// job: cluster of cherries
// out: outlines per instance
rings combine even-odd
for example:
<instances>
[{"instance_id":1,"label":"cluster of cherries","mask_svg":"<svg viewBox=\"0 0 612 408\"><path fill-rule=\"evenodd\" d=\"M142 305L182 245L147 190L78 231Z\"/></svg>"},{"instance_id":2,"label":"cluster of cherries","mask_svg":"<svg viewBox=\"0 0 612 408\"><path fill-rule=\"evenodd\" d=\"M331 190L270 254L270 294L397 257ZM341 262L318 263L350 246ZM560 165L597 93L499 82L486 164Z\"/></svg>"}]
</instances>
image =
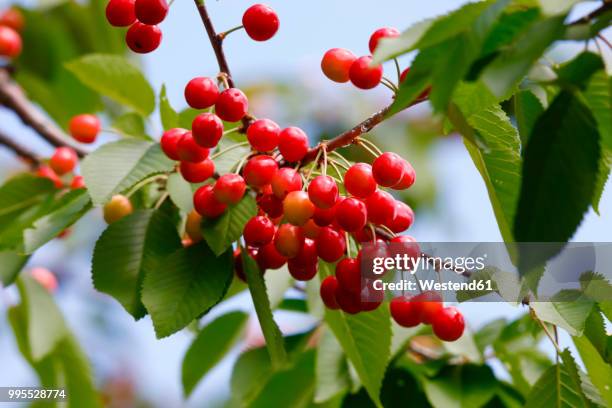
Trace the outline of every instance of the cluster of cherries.
<instances>
[{"instance_id":1,"label":"cluster of cherries","mask_svg":"<svg viewBox=\"0 0 612 408\"><path fill-rule=\"evenodd\" d=\"M166 0L110 0L106 8L106 16L108 21L112 26L119 27L130 27L126 34L126 43L131 50L137 53L148 53L157 49L161 42L162 36L162 32L158 26L166 17L169 9L169 6Z\"/></svg>"},{"instance_id":2,"label":"cluster of cherries","mask_svg":"<svg viewBox=\"0 0 612 408\"><path fill-rule=\"evenodd\" d=\"M0 57L15 58L21 54L22 48L22 41L20 33L24 26L24 18L21 12L14 8L10 8L0 13Z\"/></svg>"}]
</instances>

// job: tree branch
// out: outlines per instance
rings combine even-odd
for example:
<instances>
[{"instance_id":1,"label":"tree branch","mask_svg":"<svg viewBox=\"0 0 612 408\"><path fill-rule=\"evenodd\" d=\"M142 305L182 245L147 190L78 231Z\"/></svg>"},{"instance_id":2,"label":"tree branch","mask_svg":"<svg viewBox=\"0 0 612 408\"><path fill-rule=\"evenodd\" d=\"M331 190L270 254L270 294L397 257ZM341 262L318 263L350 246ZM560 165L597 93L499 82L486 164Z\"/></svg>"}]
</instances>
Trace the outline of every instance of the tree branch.
<instances>
[{"instance_id":1,"label":"tree branch","mask_svg":"<svg viewBox=\"0 0 612 408\"><path fill-rule=\"evenodd\" d=\"M590 13L568 24L571 25L577 25L584 24L588 23L600 15L608 11L612 10L612 0L605 0L601 6Z\"/></svg>"},{"instance_id":2,"label":"tree branch","mask_svg":"<svg viewBox=\"0 0 612 408\"><path fill-rule=\"evenodd\" d=\"M13 151L24 161L31 167L34 168L38 167L41 163L40 158L33 152L27 148L21 145L16 142L10 137L1 131L0 132L0 145L3 145L9 149Z\"/></svg>"}]
</instances>

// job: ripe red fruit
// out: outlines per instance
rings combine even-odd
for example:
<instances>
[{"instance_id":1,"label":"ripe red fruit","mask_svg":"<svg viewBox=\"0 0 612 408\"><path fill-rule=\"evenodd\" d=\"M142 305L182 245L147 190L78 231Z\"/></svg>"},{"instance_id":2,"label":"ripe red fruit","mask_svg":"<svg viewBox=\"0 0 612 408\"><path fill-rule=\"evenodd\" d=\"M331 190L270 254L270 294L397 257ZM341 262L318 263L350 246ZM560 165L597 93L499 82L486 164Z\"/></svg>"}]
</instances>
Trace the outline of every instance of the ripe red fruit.
<instances>
[{"instance_id":1,"label":"ripe red fruit","mask_svg":"<svg viewBox=\"0 0 612 408\"><path fill-rule=\"evenodd\" d=\"M193 163L199 163L205 160L209 155L209 149L199 146L195 141L193 137L192 132L185 132L180 138L177 143L177 155L181 161L187 161Z\"/></svg>"},{"instance_id":2,"label":"ripe red fruit","mask_svg":"<svg viewBox=\"0 0 612 408\"><path fill-rule=\"evenodd\" d=\"M411 258L415 260L421 255L420 247L415 238L406 234L401 236L396 236L390 240L391 245L389 245L392 255L400 254L402 257L404 254Z\"/></svg>"},{"instance_id":3,"label":"ripe red fruit","mask_svg":"<svg viewBox=\"0 0 612 408\"><path fill-rule=\"evenodd\" d=\"M351 82L357 87L363 89L370 89L376 87L381 81L383 74L383 70L382 65L377 65L371 66L372 58L371 56L363 56L354 61L349 71L349 77Z\"/></svg>"},{"instance_id":4,"label":"ripe red fruit","mask_svg":"<svg viewBox=\"0 0 612 408\"><path fill-rule=\"evenodd\" d=\"M266 193L267 194L262 194L257 197L257 203L260 209L264 211L266 214L272 218L276 218L282 216L283 212L283 201L272 194Z\"/></svg>"},{"instance_id":5,"label":"ripe red fruit","mask_svg":"<svg viewBox=\"0 0 612 408\"><path fill-rule=\"evenodd\" d=\"M346 313L352 314L356 314L362 311L361 301L359 292L357 294L349 292L339 285L336 291L336 300L340 308Z\"/></svg>"},{"instance_id":6,"label":"ripe red fruit","mask_svg":"<svg viewBox=\"0 0 612 408\"><path fill-rule=\"evenodd\" d=\"M59 175L62 175L72 171L75 167L78 161L78 156L74 149L67 147L58 147L55 151L49 162L50 167Z\"/></svg>"},{"instance_id":7,"label":"ripe red fruit","mask_svg":"<svg viewBox=\"0 0 612 408\"><path fill-rule=\"evenodd\" d=\"M281 154L288 162L296 162L302 159L307 153L309 148L307 135L303 130L297 127L290 127L283 129L280 133L278 147Z\"/></svg>"},{"instance_id":8,"label":"ripe red fruit","mask_svg":"<svg viewBox=\"0 0 612 408\"><path fill-rule=\"evenodd\" d=\"M287 262L287 258L280 254L277 250L274 243L269 243L259 249L256 256L256 260L259 266L262 270L271 269L277 269L283 266Z\"/></svg>"},{"instance_id":9,"label":"ripe red fruit","mask_svg":"<svg viewBox=\"0 0 612 408\"><path fill-rule=\"evenodd\" d=\"M404 231L408 229L412 224L414 220L414 213L412 209L406 204L400 201L395 201L395 208L396 206L395 216L392 221L390 225L387 225L391 231L395 233L399 233Z\"/></svg>"},{"instance_id":10,"label":"ripe red fruit","mask_svg":"<svg viewBox=\"0 0 612 408\"><path fill-rule=\"evenodd\" d=\"M129 29L126 34L126 42L129 48L134 52L143 54L151 52L158 48L161 42L162 36L161 30L156 25L147 25L137 21Z\"/></svg>"},{"instance_id":11,"label":"ripe red fruit","mask_svg":"<svg viewBox=\"0 0 612 408\"><path fill-rule=\"evenodd\" d=\"M291 224L298 226L302 226L314 215L315 207L308 197L308 194L304 191L291 191L285 198L283 202L283 207L285 218Z\"/></svg>"},{"instance_id":12,"label":"ripe red fruit","mask_svg":"<svg viewBox=\"0 0 612 408\"><path fill-rule=\"evenodd\" d=\"M308 194L310 199L318 208L327 209L333 207L338 199L339 195L338 192L338 188L333 178L329 176L325 176L321 175L314 178L310 183L308 187Z\"/></svg>"},{"instance_id":13,"label":"ripe red fruit","mask_svg":"<svg viewBox=\"0 0 612 408\"><path fill-rule=\"evenodd\" d=\"M438 293L431 291L427 291L414 296L412 299L415 311L419 317L420 321L426 324L430 324L434 321L436 317L441 311L443 307L442 298Z\"/></svg>"},{"instance_id":14,"label":"ripe red fruit","mask_svg":"<svg viewBox=\"0 0 612 408\"><path fill-rule=\"evenodd\" d=\"M196 77L189 81L186 86L184 92L185 99L189 106L195 109L205 109L214 105L219 97L219 90L217 85L212 78L204 77Z\"/></svg>"},{"instance_id":15,"label":"ripe red fruit","mask_svg":"<svg viewBox=\"0 0 612 408\"><path fill-rule=\"evenodd\" d=\"M325 209L315 208L315 212L312 217L314 222L320 227L324 227L328 225L334 221L335 217L335 206L331 208Z\"/></svg>"},{"instance_id":16,"label":"ripe red fruit","mask_svg":"<svg viewBox=\"0 0 612 408\"><path fill-rule=\"evenodd\" d=\"M236 122L242 119L248 113L248 99L242 91L236 88L229 88L220 93L215 105L215 113L223 120L229 122Z\"/></svg>"},{"instance_id":17,"label":"ripe red fruit","mask_svg":"<svg viewBox=\"0 0 612 408\"><path fill-rule=\"evenodd\" d=\"M195 192L193 200L194 200L194 208L202 217L214 218L220 216L225 212L227 205L220 202L214 197L213 189L213 185L206 185L201 187Z\"/></svg>"},{"instance_id":18,"label":"ripe red fruit","mask_svg":"<svg viewBox=\"0 0 612 408\"><path fill-rule=\"evenodd\" d=\"M381 38L394 38L399 36L400 32L396 28L388 27L384 27L386 28L381 28L375 31L371 36L369 42L369 51L373 54Z\"/></svg>"},{"instance_id":19,"label":"ripe red fruit","mask_svg":"<svg viewBox=\"0 0 612 408\"><path fill-rule=\"evenodd\" d=\"M294 191L298 191L302 189L302 179L299 173L295 170L291 168L287 167L283 167L277 171L271 181L271 187L274 194L278 198L282 199L289 193Z\"/></svg>"},{"instance_id":20,"label":"ripe red fruit","mask_svg":"<svg viewBox=\"0 0 612 408\"><path fill-rule=\"evenodd\" d=\"M133 206L130 200L126 196L120 195L114 195L109 202L104 205L103 212L104 220L109 224L116 222L133 212Z\"/></svg>"},{"instance_id":21,"label":"ripe red fruit","mask_svg":"<svg viewBox=\"0 0 612 408\"><path fill-rule=\"evenodd\" d=\"M136 21L135 6L135 0L110 0L106 8L106 18L111 25L117 27L124 27L129 26Z\"/></svg>"},{"instance_id":22,"label":"ripe red fruit","mask_svg":"<svg viewBox=\"0 0 612 408\"><path fill-rule=\"evenodd\" d=\"M298 254L291 260L303 266L317 264L318 258L315 241L309 238L305 238L304 242Z\"/></svg>"},{"instance_id":23,"label":"ripe red fruit","mask_svg":"<svg viewBox=\"0 0 612 408\"><path fill-rule=\"evenodd\" d=\"M38 168L37 172L37 176L51 180L54 184L56 188L62 188L63 186L63 182L55 172L54 170L53 170L48 166L43 165Z\"/></svg>"},{"instance_id":24,"label":"ripe red fruit","mask_svg":"<svg viewBox=\"0 0 612 408\"><path fill-rule=\"evenodd\" d=\"M271 7L263 4L255 4L246 10L242 19L242 23L247 33L253 40L260 41L265 41L273 37L279 28L279 20L277 15Z\"/></svg>"},{"instance_id":25,"label":"ripe red fruit","mask_svg":"<svg viewBox=\"0 0 612 408\"><path fill-rule=\"evenodd\" d=\"M247 245L255 247L261 247L272 242L275 232L275 227L270 219L264 216L254 216L246 224L243 231L244 240Z\"/></svg>"},{"instance_id":26,"label":"ripe red fruit","mask_svg":"<svg viewBox=\"0 0 612 408\"><path fill-rule=\"evenodd\" d=\"M274 243L275 247L280 254L288 258L293 258L297 256L304 243L305 238L302 228L289 224L281 224L278 228L274 238Z\"/></svg>"},{"instance_id":27,"label":"ripe red fruit","mask_svg":"<svg viewBox=\"0 0 612 408\"><path fill-rule=\"evenodd\" d=\"M209 113L202 113L195 117L192 123L192 132L194 140L201 146L207 148L212 148L216 146L223 135L223 124L216 114Z\"/></svg>"},{"instance_id":28,"label":"ripe red fruit","mask_svg":"<svg viewBox=\"0 0 612 408\"><path fill-rule=\"evenodd\" d=\"M344 235L333 228L327 227L322 227L316 241L318 256L326 262L335 262L343 256L346 250L346 243Z\"/></svg>"},{"instance_id":29,"label":"ripe red fruit","mask_svg":"<svg viewBox=\"0 0 612 408\"><path fill-rule=\"evenodd\" d=\"M385 191L381 190L377 190L365 200L367 210L368 220L374 224L385 225L390 225L395 217L395 200L392 195Z\"/></svg>"},{"instance_id":30,"label":"ripe red fruit","mask_svg":"<svg viewBox=\"0 0 612 408\"><path fill-rule=\"evenodd\" d=\"M324 74L331 80L340 83L344 83L349 81L349 71L352 64L357 58L351 51L340 48L332 48L325 53L321 62L321 68Z\"/></svg>"},{"instance_id":31,"label":"ripe red fruit","mask_svg":"<svg viewBox=\"0 0 612 408\"><path fill-rule=\"evenodd\" d=\"M416 177L416 173L411 164L404 160L403 163L404 168L403 175L399 182L396 185L392 186L393 189L398 190L402 190L406 189L410 187L414 184Z\"/></svg>"},{"instance_id":32,"label":"ripe red fruit","mask_svg":"<svg viewBox=\"0 0 612 408\"><path fill-rule=\"evenodd\" d=\"M221 176L214 185L213 190L216 199L220 202L226 204L237 204L242 198L246 190L246 184L244 180L239 174L228 173Z\"/></svg>"},{"instance_id":33,"label":"ripe red fruit","mask_svg":"<svg viewBox=\"0 0 612 408\"><path fill-rule=\"evenodd\" d=\"M460 338L464 331L465 327L465 322L461 313L456 307L451 306L441 310L434 318L432 325L433 331L438 338L444 341L454 341Z\"/></svg>"},{"instance_id":34,"label":"ripe red fruit","mask_svg":"<svg viewBox=\"0 0 612 408\"><path fill-rule=\"evenodd\" d=\"M373 176L371 165L364 163L357 163L352 166L349 169L345 174L344 181L347 192L359 198L366 198L376 191L376 182Z\"/></svg>"},{"instance_id":35,"label":"ripe red fruit","mask_svg":"<svg viewBox=\"0 0 612 408\"><path fill-rule=\"evenodd\" d=\"M355 198L349 197L340 201L336 207L336 220L342 229L348 232L357 232L364 228L367 222L368 214L366 206L362 201Z\"/></svg>"},{"instance_id":36,"label":"ripe red fruit","mask_svg":"<svg viewBox=\"0 0 612 408\"><path fill-rule=\"evenodd\" d=\"M372 167L372 173L375 180L380 186L387 187L391 187L399 183L403 176L405 167L404 166L404 160L398 155L392 152L385 152L374 160Z\"/></svg>"},{"instance_id":37,"label":"ripe red fruit","mask_svg":"<svg viewBox=\"0 0 612 408\"><path fill-rule=\"evenodd\" d=\"M336 310L340 308L336 300L336 293L338 289L338 282L335 276L327 276L322 282L320 288L320 295L323 302L325 306L329 309Z\"/></svg>"},{"instance_id":38,"label":"ripe red fruit","mask_svg":"<svg viewBox=\"0 0 612 408\"><path fill-rule=\"evenodd\" d=\"M370 285L364 287L361 293L361 311L372 311L376 309L381 305L384 300L384 291L380 290L376 290Z\"/></svg>"},{"instance_id":39,"label":"ripe red fruit","mask_svg":"<svg viewBox=\"0 0 612 408\"><path fill-rule=\"evenodd\" d=\"M75 175L72 180L71 185L70 183L70 188L74 190L87 187L85 185L83 176L77 175Z\"/></svg>"},{"instance_id":40,"label":"ripe red fruit","mask_svg":"<svg viewBox=\"0 0 612 408\"><path fill-rule=\"evenodd\" d=\"M21 37L18 32L11 28L7 26L0 26L0 56L11 58L15 58L21 53L22 47L22 42Z\"/></svg>"},{"instance_id":41,"label":"ripe red fruit","mask_svg":"<svg viewBox=\"0 0 612 408\"><path fill-rule=\"evenodd\" d=\"M136 16L140 22L150 25L155 25L161 23L165 18L168 12L169 7L166 0L135 0L135 10Z\"/></svg>"},{"instance_id":42,"label":"ripe red fruit","mask_svg":"<svg viewBox=\"0 0 612 408\"><path fill-rule=\"evenodd\" d=\"M254 187L262 187L268 184L270 184L274 176L278 170L278 164L271 156L265 155L258 155L248 160L243 171L243 175L248 185Z\"/></svg>"},{"instance_id":43,"label":"ripe red fruit","mask_svg":"<svg viewBox=\"0 0 612 408\"><path fill-rule=\"evenodd\" d=\"M179 140L188 130L181 128L172 128L163 133L160 141L161 147L167 157L171 159L176 161L180 160L177 150Z\"/></svg>"},{"instance_id":44,"label":"ripe red fruit","mask_svg":"<svg viewBox=\"0 0 612 408\"><path fill-rule=\"evenodd\" d=\"M101 126L99 119L95 116L90 114L82 114L73 117L70 121L69 126L69 130L72 137L76 140L82 143L93 143L96 139L99 132L100 132Z\"/></svg>"},{"instance_id":45,"label":"ripe red fruit","mask_svg":"<svg viewBox=\"0 0 612 408\"><path fill-rule=\"evenodd\" d=\"M274 121L267 119L258 119L249 126L247 130L247 138L253 149L262 152L267 152L276 148L279 141L280 127Z\"/></svg>"},{"instance_id":46,"label":"ripe red fruit","mask_svg":"<svg viewBox=\"0 0 612 408\"><path fill-rule=\"evenodd\" d=\"M22 30L25 24L24 18L22 13L18 9L14 8L9 8L3 12L0 16L0 25L9 27L13 29L18 32Z\"/></svg>"},{"instance_id":47,"label":"ripe red fruit","mask_svg":"<svg viewBox=\"0 0 612 408\"><path fill-rule=\"evenodd\" d=\"M181 161L179 168L181 174L183 178L187 181L191 183L200 183L205 181L213 176L215 169L214 162L209 158L199 163L193 163L185 161Z\"/></svg>"},{"instance_id":48,"label":"ripe red fruit","mask_svg":"<svg viewBox=\"0 0 612 408\"><path fill-rule=\"evenodd\" d=\"M356 294L361 294L361 279L360 266L357 260L353 258L344 258L336 264L335 274L339 284L344 290Z\"/></svg>"},{"instance_id":49,"label":"ripe red fruit","mask_svg":"<svg viewBox=\"0 0 612 408\"><path fill-rule=\"evenodd\" d=\"M306 238L315 239L318 237L320 231L320 227L316 224L312 218L305 223L303 227Z\"/></svg>"},{"instance_id":50,"label":"ripe red fruit","mask_svg":"<svg viewBox=\"0 0 612 408\"><path fill-rule=\"evenodd\" d=\"M299 281L308 281L314 278L317 273L318 269L317 263L305 265L295 261L295 259L290 259L288 262L288 268L289 272L293 278Z\"/></svg>"},{"instance_id":51,"label":"ripe red fruit","mask_svg":"<svg viewBox=\"0 0 612 408\"><path fill-rule=\"evenodd\" d=\"M421 323L419 315L415 310L414 305L409 299L403 296L399 296L391 300L390 305L390 312L392 317L400 326L409 328L414 327Z\"/></svg>"}]
</instances>

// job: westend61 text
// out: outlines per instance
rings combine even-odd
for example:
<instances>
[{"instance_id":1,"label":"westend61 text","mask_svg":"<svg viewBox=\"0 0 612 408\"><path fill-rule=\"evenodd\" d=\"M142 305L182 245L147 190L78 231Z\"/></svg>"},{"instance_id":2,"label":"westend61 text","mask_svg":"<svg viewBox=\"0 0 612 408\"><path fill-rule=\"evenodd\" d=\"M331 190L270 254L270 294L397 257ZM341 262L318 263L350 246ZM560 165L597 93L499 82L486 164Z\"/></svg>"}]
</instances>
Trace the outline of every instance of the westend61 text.
<instances>
[{"instance_id":1,"label":"westend61 text","mask_svg":"<svg viewBox=\"0 0 612 408\"><path fill-rule=\"evenodd\" d=\"M467 282L438 282L436 279L412 281L414 280L402 280L395 282L385 282L380 279L378 279L373 282L373 287L375 290L390 291L399 291L401 290L414 291L418 289L422 291L494 291L491 280L478 280Z\"/></svg>"}]
</instances>

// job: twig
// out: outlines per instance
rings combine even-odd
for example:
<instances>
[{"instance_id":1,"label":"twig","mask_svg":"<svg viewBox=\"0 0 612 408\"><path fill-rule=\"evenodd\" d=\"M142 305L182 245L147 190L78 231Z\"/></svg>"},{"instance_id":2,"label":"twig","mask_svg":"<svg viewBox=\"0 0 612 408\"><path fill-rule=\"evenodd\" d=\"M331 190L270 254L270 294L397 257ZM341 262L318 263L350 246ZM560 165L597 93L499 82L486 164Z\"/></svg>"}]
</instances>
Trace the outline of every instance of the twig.
<instances>
[{"instance_id":1,"label":"twig","mask_svg":"<svg viewBox=\"0 0 612 408\"><path fill-rule=\"evenodd\" d=\"M612 9L612 1L608 0L604 0L603 4L601 6L590 13L568 24L571 26L583 24L588 23L600 15Z\"/></svg>"},{"instance_id":2,"label":"twig","mask_svg":"<svg viewBox=\"0 0 612 408\"><path fill-rule=\"evenodd\" d=\"M7 135L0 131L0 144L5 146L13 151L31 167L34 168L38 167L41 163L41 159L33 152L27 148L19 144Z\"/></svg>"}]
</instances>

